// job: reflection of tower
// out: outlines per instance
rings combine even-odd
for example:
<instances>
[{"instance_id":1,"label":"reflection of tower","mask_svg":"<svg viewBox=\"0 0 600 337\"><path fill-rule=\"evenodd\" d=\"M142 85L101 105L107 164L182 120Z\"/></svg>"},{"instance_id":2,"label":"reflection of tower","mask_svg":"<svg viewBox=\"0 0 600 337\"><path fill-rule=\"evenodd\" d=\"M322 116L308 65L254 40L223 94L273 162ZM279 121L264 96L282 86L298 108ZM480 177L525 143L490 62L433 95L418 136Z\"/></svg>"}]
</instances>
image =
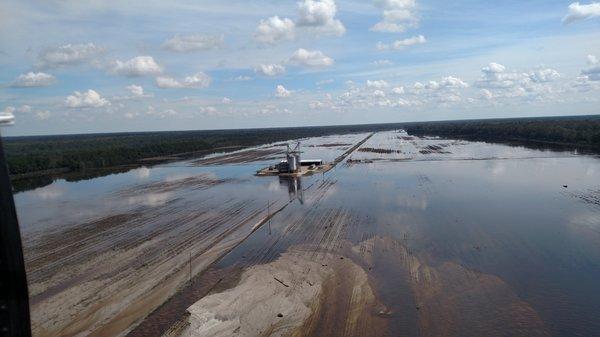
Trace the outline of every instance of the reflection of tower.
<instances>
[{"instance_id":1,"label":"reflection of tower","mask_svg":"<svg viewBox=\"0 0 600 337\"><path fill-rule=\"evenodd\" d=\"M279 181L281 185L287 185L289 194L290 200L298 199L302 205L304 201L303 198L303 191L300 177L293 177L279 176Z\"/></svg>"}]
</instances>

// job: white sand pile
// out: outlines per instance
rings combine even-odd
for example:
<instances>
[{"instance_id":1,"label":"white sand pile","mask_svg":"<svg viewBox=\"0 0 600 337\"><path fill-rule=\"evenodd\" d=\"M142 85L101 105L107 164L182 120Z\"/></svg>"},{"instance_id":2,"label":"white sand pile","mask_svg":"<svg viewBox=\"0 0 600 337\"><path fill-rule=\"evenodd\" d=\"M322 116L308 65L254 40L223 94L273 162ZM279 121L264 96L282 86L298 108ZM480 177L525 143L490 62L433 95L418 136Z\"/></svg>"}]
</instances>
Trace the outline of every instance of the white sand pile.
<instances>
[{"instance_id":1,"label":"white sand pile","mask_svg":"<svg viewBox=\"0 0 600 337\"><path fill-rule=\"evenodd\" d=\"M365 272L349 260L340 260L339 256L320 255L317 261L308 258L308 252L293 251L284 254L277 260L271 263L252 267L244 272L238 285L222 293L213 294L205 297L191 306L188 310L190 314L188 327L182 331L181 336L260 336L264 335L275 336L284 336L291 335L304 325L312 314L319 309L321 293L329 291L324 286L327 282L339 278L342 270L362 277L349 277L361 281L356 288L365 289L363 297L372 300L373 296L368 284Z\"/></svg>"},{"instance_id":2,"label":"white sand pile","mask_svg":"<svg viewBox=\"0 0 600 337\"><path fill-rule=\"evenodd\" d=\"M224 292L205 297L190 307L189 327L183 332L182 336L231 336L234 332L236 336L255 336L267 333L274 336L281 336L302 325L312 312L311 307L317 301L324 279L332 273L332 268L323 266L319 263L310 261L296 253L286 253L273 263L255 266L244 272L239 284L234 288Z\"/></svg>"}]
</instances>

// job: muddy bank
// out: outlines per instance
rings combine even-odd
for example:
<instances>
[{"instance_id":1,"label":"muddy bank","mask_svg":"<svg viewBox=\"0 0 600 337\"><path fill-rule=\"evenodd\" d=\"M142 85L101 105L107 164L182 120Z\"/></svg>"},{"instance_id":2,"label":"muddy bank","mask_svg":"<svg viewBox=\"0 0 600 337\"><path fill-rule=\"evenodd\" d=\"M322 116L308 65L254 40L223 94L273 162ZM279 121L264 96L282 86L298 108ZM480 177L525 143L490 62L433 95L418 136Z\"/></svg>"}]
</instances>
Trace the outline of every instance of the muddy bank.
<instances>
[{"instance_id":1,"label":"muddy bank","mask_svg":"<svg viewBox=\"0 0 600 337\"><path fill-rule=\"evenodd\" d=\"M416 256L400 241L387 237L375 236L355 245L345 242L338 246L337 253L321 251L310 244L292 247L273 262L252 266L244 271L238 284L222 292L216 291L190 306L180 321L166 335L173 336L393 336L399 335L420 336L551 336L550 332L534 309L515 294L509 286L498 277L471 270L452 261L431 262L427 256Z\"/></svg>"}]
</instances>

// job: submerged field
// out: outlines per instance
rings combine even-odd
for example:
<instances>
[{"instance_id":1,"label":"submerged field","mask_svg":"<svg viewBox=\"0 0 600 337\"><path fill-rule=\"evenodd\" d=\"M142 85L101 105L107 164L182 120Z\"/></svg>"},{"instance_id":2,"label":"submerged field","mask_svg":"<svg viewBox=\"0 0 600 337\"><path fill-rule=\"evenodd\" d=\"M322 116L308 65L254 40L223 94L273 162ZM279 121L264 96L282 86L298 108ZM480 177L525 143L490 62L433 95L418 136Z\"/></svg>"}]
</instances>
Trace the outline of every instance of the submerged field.
<instances>
[{"instance_id":1,"label":"submerged field","mask_svg":"<svg viewBox=\"0 0 600 337\"><path fill-rule=\"evenodd\" d=\"M57 181L44 187L15 195L23 234L35 336L83 335L184 336L592 336L600 333L600 158L569 152L542 151L512 146L410 135L402 132L388 131L369 133L302 138L303 158L318 158L339 164L327 173L294 179L254 176L254 171L279 160L286 143L275 143L225 154L218 154L76 182Z\"/></svg>"}]
</instances>

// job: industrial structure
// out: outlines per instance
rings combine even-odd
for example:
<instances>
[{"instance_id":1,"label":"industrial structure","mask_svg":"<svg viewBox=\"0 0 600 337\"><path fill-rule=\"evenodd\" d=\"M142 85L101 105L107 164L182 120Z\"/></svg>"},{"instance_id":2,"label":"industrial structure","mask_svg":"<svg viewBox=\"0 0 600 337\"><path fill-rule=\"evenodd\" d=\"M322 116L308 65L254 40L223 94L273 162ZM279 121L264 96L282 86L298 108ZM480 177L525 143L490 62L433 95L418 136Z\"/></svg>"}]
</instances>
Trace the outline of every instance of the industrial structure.
<instances>
[{"instance_id":1,"label":"industrial structure","mask_svg":"<svg viewBox=\"0 0 600 337\"><path fill-rule=\"evenodd\" d=\"M291 148L289 144L287 144L286 159L281 161L277 166L278 172L283 173L294 173L299 172L300 168L301 159L300 154L301 154L300 147L300 142L297 143L294 148Z\"/></svg>"},{"instance_id":2,"label":"industrial structure","mask_svg":"<svg viewBox=\"0 0 600 337\"><path fill-rule=\"evenodd\" d=\"M286 153L286 159L281 161L276 167L279 173L299 173L302 171L302 167L312 167L312 169L322 165L323 161L319 159L301 160L300 142L297 142L293 149L288 143Z\"/></svg>"},{"instance_id":3,"label":"industrial structure","mask_svg":"<svg viewBox=\"0 0 600 337\"><path fill-rule=\"evenodd\" d=\"M298 176L306 174L311 174L318 171L322 171L329 168L331 165L325 165L321 159L316 159L302 160L301 157L300 142L297 142L293 147L288 144L285 154L285 159L281 160L281 162L258 171L256 175L277 175Z\"/></svg>"}]
</instances>

